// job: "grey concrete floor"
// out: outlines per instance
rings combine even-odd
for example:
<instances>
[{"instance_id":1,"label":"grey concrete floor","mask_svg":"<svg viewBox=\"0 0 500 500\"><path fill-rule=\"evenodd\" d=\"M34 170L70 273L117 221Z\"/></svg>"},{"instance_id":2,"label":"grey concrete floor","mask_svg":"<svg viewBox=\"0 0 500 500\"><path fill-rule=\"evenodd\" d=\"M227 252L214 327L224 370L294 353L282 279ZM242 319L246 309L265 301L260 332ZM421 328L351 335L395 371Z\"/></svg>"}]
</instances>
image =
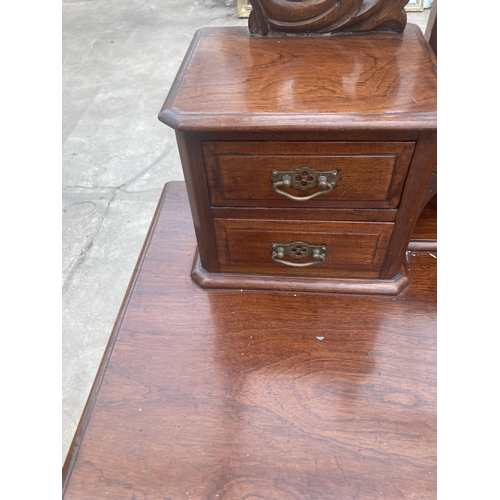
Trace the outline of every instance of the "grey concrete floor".
<instances>
[{"instance_id":1,"label":"grey concrete floor","mask_svg":"<svg viewBox=\"0 0 500 500\"><path fill-rule=\"evenodd\" d=\"M171 180L184 180L173 131L158 121L157 116L195 31L204 26L247 26L247 19L238 19L234 0L63 0L63 225L62 244L63 330L62 335L63 419L62 457L64 461L83 409L164 184ZM425 31L429 9L421 13L408 13L408 21L417 24Z\"/></svg>"}]
</instances>

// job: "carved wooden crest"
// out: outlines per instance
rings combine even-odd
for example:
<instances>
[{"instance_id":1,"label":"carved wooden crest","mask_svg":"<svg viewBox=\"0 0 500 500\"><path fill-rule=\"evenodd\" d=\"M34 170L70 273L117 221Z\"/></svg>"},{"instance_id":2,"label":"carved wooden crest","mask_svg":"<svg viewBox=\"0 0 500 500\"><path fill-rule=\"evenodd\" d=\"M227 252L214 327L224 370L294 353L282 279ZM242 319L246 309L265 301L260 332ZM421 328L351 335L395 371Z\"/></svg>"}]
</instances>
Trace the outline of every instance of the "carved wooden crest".
<instances>
[{"instance_id":1,"label":"carved wooden crest","mask_svg":"<svg viewBox=\"0 0 500 500\"><path fill-rule=\"evenodd\" d=\"M406 13L404 9L409 0L249 0L253 8L250 15L248 25L251 33L261 35L298 34L327 34L356 33L372 31L393 32L402 32L406 25Z\"/></svg>"}]
</instances>

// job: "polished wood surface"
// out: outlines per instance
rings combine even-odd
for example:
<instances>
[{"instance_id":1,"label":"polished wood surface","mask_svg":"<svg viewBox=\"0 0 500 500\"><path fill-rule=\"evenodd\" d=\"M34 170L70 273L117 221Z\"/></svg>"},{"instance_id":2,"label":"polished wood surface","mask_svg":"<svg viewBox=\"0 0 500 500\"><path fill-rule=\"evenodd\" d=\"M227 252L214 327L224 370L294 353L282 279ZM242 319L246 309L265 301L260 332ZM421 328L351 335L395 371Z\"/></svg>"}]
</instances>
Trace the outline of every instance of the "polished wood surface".
<instances>
[{"instance_id":1,"label":"polished wood surface","mask_svg":"<svg viewBox=\"0 0 500 500\"><path fill-rule=\"evenodd\" d=\"M301 208L321 207L336 208L397 208L415 144L414 142L289 142L256 142L250 141L234 142L208 142L202 143L212 206L299 207L298 203L290 200L273 190L271 171L289 171L306 166L319 172L339 171L339 179L335 187L328 193L307 201L300 201ZM287 192L297 197L319 190L308 190L306 194L290 187Z\"/></svg>"},{"instance_id":2,"label":"polished wood surface","mask_svg":"<svg viewBox=\"0 0 500 500\"><path fill-rule=\"evenodd\" d=\"M276 274L292 276L343 277L357 277L361 278L378 277L383 262L394 224L390 223L371 222L267 220L251 219L214 219L221 271L246 272L256 274ZM276 263L271 258L271 244L285 245L301 240L310 245L326 245L327 253L323 262L307 267L300 268ZM297 263L293 258L285 258L292 264ZM299 263L314 261L309 258Z\"/></svg>"},{"instance_id":3,"label":"polished wood surface","mask_svg":"<svg viewBox=\"0 0 500 500\"><path fill-rule=\"evenodd\" d=\"M399 205L394 228L383 268L380 277L385 278L391 278L399 270L405 252L409 244L414 227L421 211L421 201L424 197L432 174L432 168L435 163L436 141L436 132L425 131L420 134L419 142L418 140L405 184L405 188Z\"/></svg>"},{"instance_id":4,"label":"polished wood surface","mask_svg":"<svg viewBox=\"0 0 500 500\"><path fill-rule=\"evenodd\" d=\"M287 500L403 498L435 499L436 495L436 259L427 253L409 254L411 283L398 297L383 297L289 292L267 292L201 289L189 276L196 246L196 241L184 183L170 183L161 201L113 331L95 383L64 468L65 499L80 500L101 498L124 499L211 499L230 500L256 498Z\"/></svg>"},{"instance_id":5,"label":"polished wood surface","mask_svg":"<svg viewBox=\"0 0 500 500\"><path fill-rule=\"evenodd\" d=\"M376 31L389 31L396 32L403 31L407 20L404 8L409 0L259 0L249 0L253 8L250 14L248 25L250 32L261 35L327 33L333 34L340 33L350 33Z\"/></svg>"},{"instance_id":6,"label":"polished wood surface","mask_svg":"<svg viewBox=\"0 0 500 500\"><path fill-rule=\"evenodd\" d=\"M159 116L160 120L178 130L214 131L259 130L359 130L416 129L436 129L436 72L434 56L418 27L409 24L403 34L374 34L329 38L261 38L250 35L245 28L205 28L197 32Z\"/></svg>"}]
</instances>

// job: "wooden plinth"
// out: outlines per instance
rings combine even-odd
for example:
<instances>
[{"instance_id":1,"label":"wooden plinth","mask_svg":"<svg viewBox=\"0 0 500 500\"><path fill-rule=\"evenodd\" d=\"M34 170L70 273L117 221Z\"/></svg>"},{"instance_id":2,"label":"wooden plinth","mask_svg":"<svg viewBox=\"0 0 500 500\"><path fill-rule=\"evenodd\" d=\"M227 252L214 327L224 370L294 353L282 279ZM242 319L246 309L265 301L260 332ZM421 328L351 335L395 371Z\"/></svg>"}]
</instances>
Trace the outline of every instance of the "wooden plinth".
<instances>
[{"instance_id":1,"label":"wooden plinth","mask_svg":"<svg viewBox=\"0 0 500 500\"><path fill-rule=\"evenodd\" d=\"M392 279L368 279L334 278L295 277L260 275L252 275L240 273L211 273L204 269L196 252L191 275L195 282L204 288L241 289L289 291L328 293L368 294L381 295L397 295L409 284L409 278L406 268L403 266L400 272Z\"/></svg>"},{"instance_id":2,"label":"wooden plinth","mask_svg":"<svg viewBox=\"0 0 500 500\"><path fill-rule=\"evenodd\" d=\"M287 499L387 499L436 497L436 258L426 252L409 252L410 285L396 297L265 291L215 290L202 289L189 277L196 244L184 183L170 183L164 192L108 344L63 471L64 499L200 499L233 500L246 498Z\"/></svg>"}]
</instances>

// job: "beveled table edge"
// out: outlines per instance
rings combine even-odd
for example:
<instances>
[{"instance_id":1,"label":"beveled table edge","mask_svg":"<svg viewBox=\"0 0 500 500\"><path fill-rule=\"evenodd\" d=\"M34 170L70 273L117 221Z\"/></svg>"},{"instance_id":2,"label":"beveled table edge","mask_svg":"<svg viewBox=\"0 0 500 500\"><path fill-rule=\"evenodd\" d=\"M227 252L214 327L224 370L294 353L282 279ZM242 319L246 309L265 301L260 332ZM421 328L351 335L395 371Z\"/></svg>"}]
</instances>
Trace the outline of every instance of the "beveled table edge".
<instances>
[{"instance_id":1,"label":"beveled table edge","mask_svg":"<svg viewBox=\"0 0 500 500\"><path fill-rule=\"evenodd\" d=\"M172 182L167 182L164 187L158 203L136 264L130 280L102 358L95 378L76 431L67 454L63 467L62 474L62 497L64 497L71 475L72 471L77 459L80 447L82 442L108 365L123 320L135 287L140 272L149 248L153 233L159 219L159 216L168 192L169 187ZM176 184L182 181L174 181Z\"/></svg>"}]
</instances>

